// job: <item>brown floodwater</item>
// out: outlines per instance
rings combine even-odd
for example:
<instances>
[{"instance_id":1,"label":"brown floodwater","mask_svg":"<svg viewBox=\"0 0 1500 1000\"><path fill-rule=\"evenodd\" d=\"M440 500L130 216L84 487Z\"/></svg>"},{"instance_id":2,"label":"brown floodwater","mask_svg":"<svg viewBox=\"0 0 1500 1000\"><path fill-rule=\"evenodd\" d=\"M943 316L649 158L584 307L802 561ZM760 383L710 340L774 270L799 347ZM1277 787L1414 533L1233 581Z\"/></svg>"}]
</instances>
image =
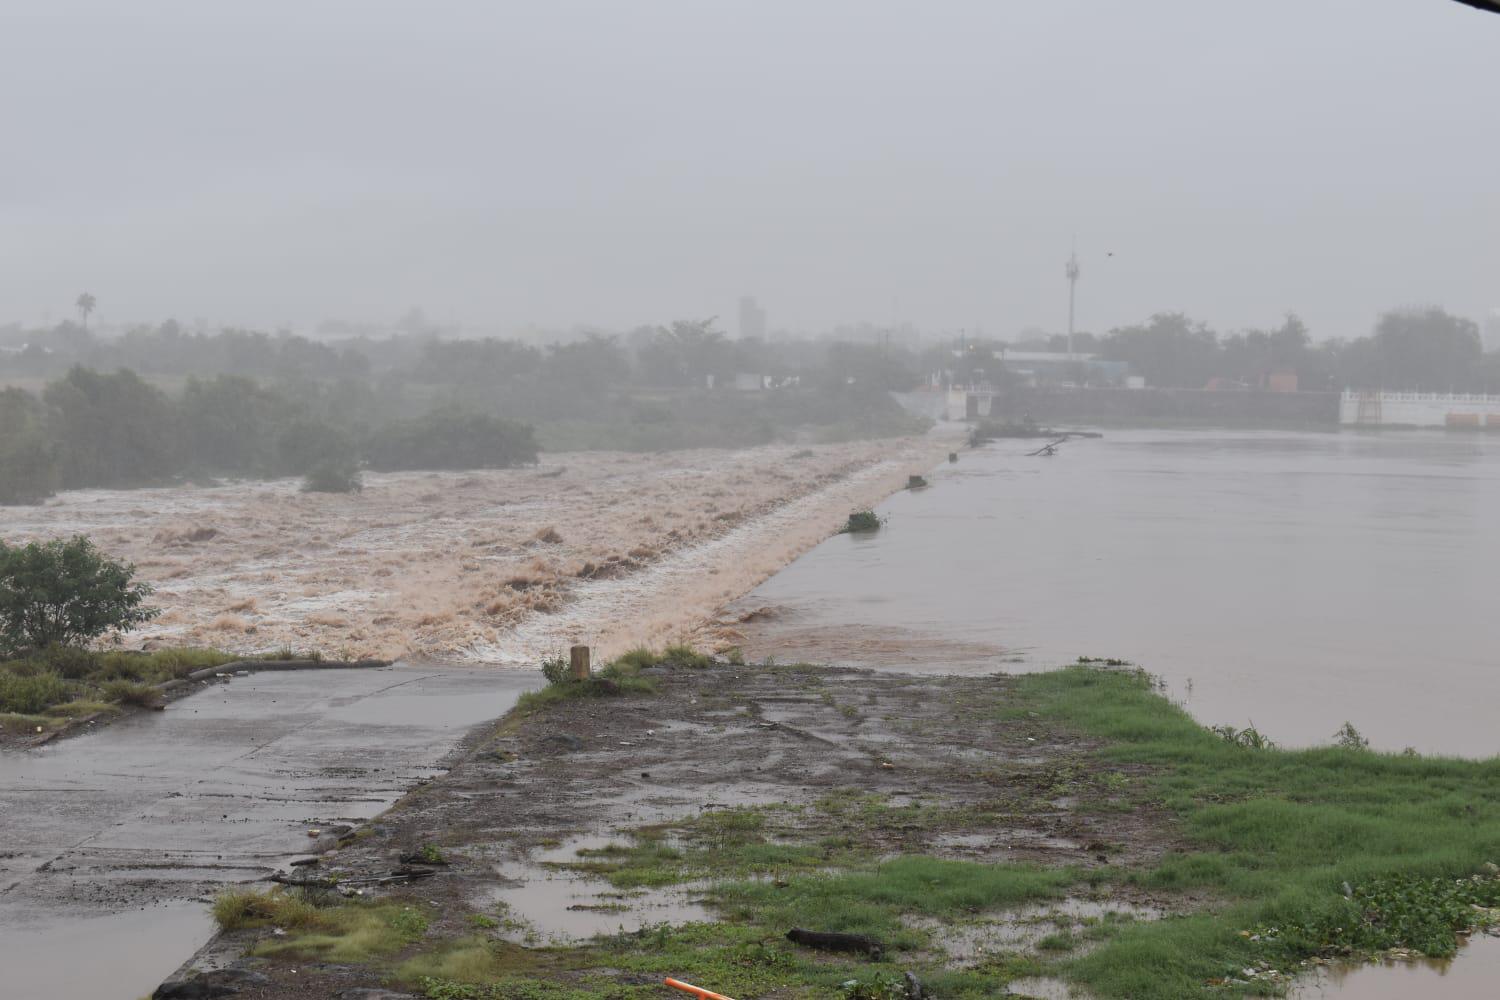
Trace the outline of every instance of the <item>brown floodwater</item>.
<instances>
[{"instance_id":1,"label":"brown floodwater","mask_svg":"<svg viewBox=\"0 0 1500 1000\"><path fill-rule=\"evenodd\" d=\"M1500 939L1480 935L1462 948L1456 958L1447 960L1400 961L1349 968L1333 967L1322 970L1309 982L1302 985L1291 994L1293 1000L1410 1000L1416 996L1424 1000L1475 1000L1500 996Z\"/></svg>"},{"instance_id":2,"label":"brown floodwater","mask_svg":"<svg viewBox=\"0 0 1500 1000\"><path fill-rule=\"evenodd\" d=\"M1085 655L1128 658L1164 678L1170 693L1206 724L1254 725L1286 746L1325 743L1349 720L1379 748L1477 756L1500 754L1494 706L1500 703L1495 584L1500 558L1500 439L1474 434L1434 432L1330 433L1131 430L1065 444L1056 458L1027 458L1034 441L1004 441L970 452L930 474L931 488L898 494L880 507L890 522L875 536L835 536L736 603L736 610L771 609L740 629L747 654L935 672L1043 670Z\"/></svg>"}]
</instances>

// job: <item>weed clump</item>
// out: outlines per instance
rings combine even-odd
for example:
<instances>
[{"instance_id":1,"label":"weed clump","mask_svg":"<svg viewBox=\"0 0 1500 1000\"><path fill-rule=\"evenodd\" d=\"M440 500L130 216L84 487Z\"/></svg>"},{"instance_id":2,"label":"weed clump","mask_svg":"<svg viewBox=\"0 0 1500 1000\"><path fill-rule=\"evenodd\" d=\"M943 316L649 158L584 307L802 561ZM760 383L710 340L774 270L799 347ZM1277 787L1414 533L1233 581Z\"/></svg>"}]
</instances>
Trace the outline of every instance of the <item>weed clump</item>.
<instances>
[{"instance_id":1,"label":"weed clump","mask_svg":"<svg viewBox=\"0 0 1500 1000\"><path fill-rule=\"evenodd\" d=\"M69 701L73 696L74 687L56 673L44 672L29 676L19 676L13 673L0 672L0 712L28 715L40 714L53 705Z\"/></svg>"},{"instance_id":2,"label":"weed clump","mask_svg":"<svg viewBox=\"0 0 1500 1000\"><path fill-rule=\"evenodd\" d=\"M214 650L186 649L151 652L99 651L63 646L50 646L14 659L0 660L0 712L28 716L93 714L83 709L103 710L114 704L152 705L159 700L158 685L204 667L230 662L234 657Z\"/></svg>"},{"instance_id":3,"label":"weed clump","mask_svg":"<svg viewBox=\"0 0 1500 1000\"><path fill-rule=\"evenodd\" d=\"M885 520L870 509L865 509L851 512L845 524L839 533L866 533L878 531L885 524Z\"/></svg>"},{"instance_id":4,"label":"weed clump","mask_svg":"<svg viewBox=\"0 0 1500 1000\"><path fill-rule=\"evenodd\" d=\"M684 644L669 646L659 653L643 646L626 652L586 679L574 678L569 661L559 658L547 659L540 668L548 685L541 690L524 694L518 702L520 709L529 710L567 698L611 696L651 692L655 688L649 678L639 676L643 670L659 667L674 669L703 669L713 665L714 659Z\"/></svg>"},{"instance_id":5,"label":"weed clump","mask_svg":"<svg viewBox=\"0 0 1500 1000\"><path fill-rule=\"evenodd\" d=\"M151 707L160 703L161 699L160 691L155 685L143 682L120 679L107 682L101 689L102 696L110 702L141 707Z\"/></svg>"},{"instance_id":6,"label":"weed clump","mask_svg":"<svg viewBox=\"0 0 1500 1000\"><path fill-rule=\"evenodd\" d=\"M1342 749L1356 751L1369 750L1369 740L1360 733L1350 722L1346 721L1334 735L1335 745Z\"/></svg>"},{"instance_id":7,"label":"weed clump","mask_svg":"<svg viewBox=\"0 0 1500 1000\"><path fill-rule=\"evenodd\" d=\"M214 902L211 913L221 930L230 931L247 928L274 926L286 929L305 929L325 926L328 922L324 912L304 899L280 892L261 893L247 890L232 890L219 895Z\"/></svg>"},{"instance_id":8,"label":"weed clump","mask_svg":"<svg viewBox=\"0 0 1500 1000\"><path fill-rule=\"evenodd\" d=\"M1275 742L1258 730L1253 724L1239 730L1230 725L1210 727L1210 731L1217 735L1227 743L1244 748L1258 750L1271 749L1276 746Z\"/></svg>"}]
</instances>

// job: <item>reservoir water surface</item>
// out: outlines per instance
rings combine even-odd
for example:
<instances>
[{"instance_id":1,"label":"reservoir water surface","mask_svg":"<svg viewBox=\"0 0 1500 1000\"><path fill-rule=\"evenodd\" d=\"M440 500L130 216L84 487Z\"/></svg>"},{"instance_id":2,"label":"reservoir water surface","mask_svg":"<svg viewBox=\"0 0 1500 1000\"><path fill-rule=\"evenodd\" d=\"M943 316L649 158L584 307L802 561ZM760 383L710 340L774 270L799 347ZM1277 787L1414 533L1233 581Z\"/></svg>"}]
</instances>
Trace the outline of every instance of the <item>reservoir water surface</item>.
<instances>
[{"instance_id":1,"label":"reservoir water surface","mask_svg":"<svg viewBox=\"0 0 1500 1000\"><path fill-rule=\"evenodd\" d=\"M1127 658L1163 678L1170 693L1206 724L1254 725L1286 746L1325 743L1349 720L1379 748L1477 756L1500 754L1495 712L1500 702L1500 439L1459 432L1328 433L1130 430L1065 444L1055 458L1028 457L1039 442L1010 440L967 451L929 476L930 487L897 494L879 509L889 520L878 534L832 538L738 602L747 654L931 672L1045 669L1088 656Z\"/></svg>"}]
</instances>

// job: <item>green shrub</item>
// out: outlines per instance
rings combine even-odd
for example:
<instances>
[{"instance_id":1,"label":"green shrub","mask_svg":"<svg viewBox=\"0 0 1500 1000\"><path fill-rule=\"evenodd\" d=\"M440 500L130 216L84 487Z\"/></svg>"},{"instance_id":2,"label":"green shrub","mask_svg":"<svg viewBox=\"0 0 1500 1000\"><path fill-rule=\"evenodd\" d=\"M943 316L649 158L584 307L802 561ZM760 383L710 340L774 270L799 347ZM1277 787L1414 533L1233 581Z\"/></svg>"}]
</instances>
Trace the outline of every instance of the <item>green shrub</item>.
<instances>
[{"instance_id":1,"label":"green shrub","mask_svg":"<svg viewBox=\"0 0 1500 1000\"><path fill-rule=\"evenodd\" d=\"M865 509L851 512L844 527L841 529L840 533L865 533L877 531L883 526L884 520L872 510Z\"/></svg>"},{"instance_id":2,"label":"green shrub","mask_svg":"<svg viewBox=\"0 0 1500 1000\"><path fill-rule=\"evenodd\" d=\"M155 618L160 612L143 604L154 588L134 581L134 566L107 558L83 535L69 539L29 543L23 546L9 546L0 541L0 651L82 644L116 630L125 630Z\"/></svg>"},{"instance_id":3,"label":"green shrub","mask_svg":"<svg viewBox=\"0 0 1500 1000\"><path fill-rule=\"evenodd\" d=\"M106 701L143 707L152 707L161 701L161 692L155 685L143 682L124 680L112 680L103 685L101 692Z\"/></svg>"},{"instance_id":4,"label":"green shrub","mask_svg":"<svg viewBox=\"0 0 1500 1000\"><path fill-rule=\"evenodd\" d=\"M74 693L73 686L57 674L48 672L25 676L0 671L0 712L28 715L38 715L53 705L71 701Z\"/></svg>"},{"instance_id":5,"label":"green shrub","mask_svg":"<svg viewBox=\"0 0 1500 1000\"><path fill-rule=\"evenodd\" d=\"M572 679L570 661L559 657L546 660L541 664L541 670L546 680L549 685L558 685L566 683Z\"/></svg>"}]
</instances>

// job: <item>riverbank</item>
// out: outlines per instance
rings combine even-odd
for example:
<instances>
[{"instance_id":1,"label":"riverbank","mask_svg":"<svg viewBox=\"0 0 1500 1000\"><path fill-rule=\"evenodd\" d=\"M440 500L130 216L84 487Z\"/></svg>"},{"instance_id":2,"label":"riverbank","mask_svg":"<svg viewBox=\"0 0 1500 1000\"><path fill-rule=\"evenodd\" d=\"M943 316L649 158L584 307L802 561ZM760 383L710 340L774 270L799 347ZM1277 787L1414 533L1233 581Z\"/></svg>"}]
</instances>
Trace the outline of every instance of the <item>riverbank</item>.
<instances>
[{"instance_id":1,"label":"riverbank","mask_svg":"<svg viewBox=\"0 0 1500 1000\"><path fill-rule=\"evenodd\" d=\"M1133 671L1085 667L1026 677L921 677L810 667L713 665L679 654L676 663L623 672L593 696L533 699L503 721L474 733L450 773L406 796L371 832L304 869L340 885L411 859L436 873L393 891L373 889L336 907L310 907L288 894L223 903L228 945L247 951L242 996L268 999L383 987L436 998L660 998L668 974L738 997L904 997L908 971L940 997L1054 995L1064 980L1102 997L1161 998L1277 993L1315 962L1398 949L1450 955L1463 934L1492 922L1500 884L1488 862L1500 855L1500 763L1406 757L1350 748L1285 751L1230 742L1196 725ZM815 950L785 938L792 927L861 936L842 942L859 952Z\"/></svg>"},{"instance_id":2,"label":"riverbank","mask_svg":"<svg viewBox=\"0 0 1500 1000\"><path fill-rule=\"evenodd\" d=\"M749 589L834 531L852 508L871 505L938 461L954 443L940 433L924 437L818 445L642 454L552 453L540 468L452 473L371 473L359 495L305 494L292 480L128 491L89 490L66 493L40 506L4 508L0 516L8 541L84 533L112 555L135 563L165 614L129 639L141 647L200 645L248 655L291 646L345 659L415 656L531 663L576 640L587 641L607 655L643 642L670 643L724 602ZM631 600L598 595L608 582L630 579ZM592 594L586 613L558 617Z\"/></svg>"}]
</instances>

